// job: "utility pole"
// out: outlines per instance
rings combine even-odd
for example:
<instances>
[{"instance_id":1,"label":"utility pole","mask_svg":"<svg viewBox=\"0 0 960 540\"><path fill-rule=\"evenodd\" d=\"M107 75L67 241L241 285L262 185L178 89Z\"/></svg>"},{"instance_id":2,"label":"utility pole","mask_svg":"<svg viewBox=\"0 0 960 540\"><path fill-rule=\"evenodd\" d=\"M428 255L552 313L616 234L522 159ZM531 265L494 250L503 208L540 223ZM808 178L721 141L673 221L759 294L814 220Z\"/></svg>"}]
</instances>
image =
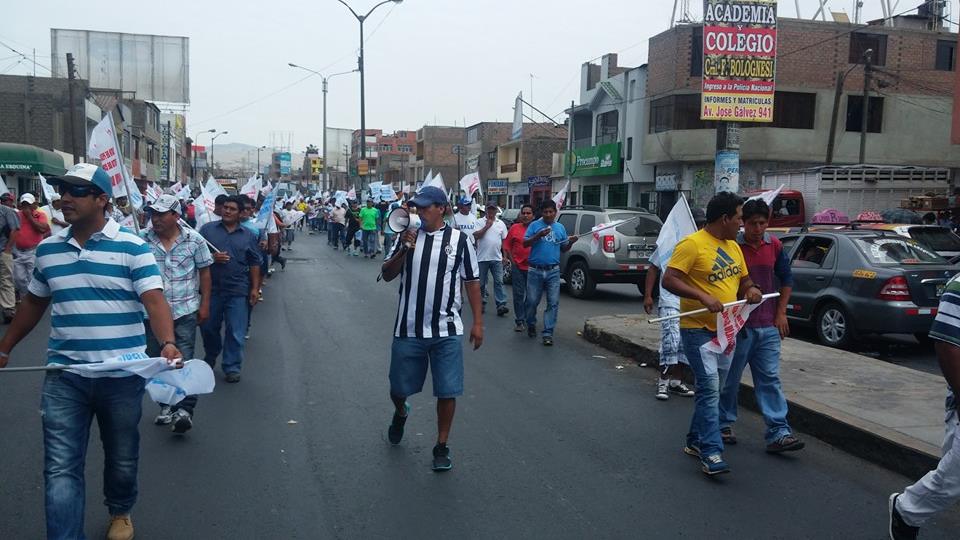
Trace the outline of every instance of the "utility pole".
<instances>
[{"instance_id":1,"label":"utility pole","mask_svg":"<svg viewBox=\"0 0 960 540\"><path fill-rule=\"evenodd\" d=\"M872 52L868 50L864 56L864 83L862 99L862 108L861 129L859 153L859 164L865 164L866 137L868 126L869 104L869 92L871 81L872 70L871 66Z\"/></svg>"},{"instance_id":2,"label":"utility pole","mask_svg":"<svg viewBox=\"0 0 960 540\"><path fill-rule=\"evenodd\" d=\"M327 158L327 103L328 83L327 78L323 78L322 82L323 104L323 145L322 149L323 155L323 171L321 192L329 189L328 163Z\"/></svg>"},{"instance_id":3,"label":"utility pole","mask_svg":"<svg viewBox=\"0 0 960 540\"><path fill-rule=\"evenodd\" d=\"M735 122L719 121L717 125L715 170L714 182L716 194L725 191L735 192L739 191L740 129L739 123Z\"/></svg>"},{"instance_id":4,"label":"utility pole","mask_svg":"<svg viewBox=\"0 0 960 540\"><path fill-rule=\"evenodd\" d=\"M72 53L66 53L66 58L68 73L68 94L69 104L68 108L69 120L69 127L71 134L71 140L72 152L74 156L75 163L79 163L82 158L76 136L76 118L74 89L75 71L74 59Z\"/></svg>"}]
</instances>

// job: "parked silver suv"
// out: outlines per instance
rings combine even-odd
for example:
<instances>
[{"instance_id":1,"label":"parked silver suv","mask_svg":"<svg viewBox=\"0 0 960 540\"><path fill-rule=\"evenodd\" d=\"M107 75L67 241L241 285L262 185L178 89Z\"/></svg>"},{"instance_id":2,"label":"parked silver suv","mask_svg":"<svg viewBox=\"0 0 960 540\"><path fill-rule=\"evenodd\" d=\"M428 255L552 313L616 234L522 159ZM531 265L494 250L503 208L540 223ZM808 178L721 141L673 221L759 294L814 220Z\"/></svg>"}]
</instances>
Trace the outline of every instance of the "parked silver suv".
<instances>
[{"instance_id":1,"label":"parked silver suv","mask_svg":"<svg viewBox=\"0 0 960 540\"><path fill-rule=\"evenodd\" d=\"M594 294L597 283L634 283L642 293L649 257L653 253L662 224L658 216L641 209L613 208L604 208L597 206L568 206L562 208L557 219L565 228L569 235L578 234L580 238L569 251L561 255L560 263L562 275L566 282L569 295L578 298L588 298ZM599 247L595 253L591 253L592 234L591 229L597 225L632 218L639 215L638 219L599 233Z\"/></svg>"}]
</instances>

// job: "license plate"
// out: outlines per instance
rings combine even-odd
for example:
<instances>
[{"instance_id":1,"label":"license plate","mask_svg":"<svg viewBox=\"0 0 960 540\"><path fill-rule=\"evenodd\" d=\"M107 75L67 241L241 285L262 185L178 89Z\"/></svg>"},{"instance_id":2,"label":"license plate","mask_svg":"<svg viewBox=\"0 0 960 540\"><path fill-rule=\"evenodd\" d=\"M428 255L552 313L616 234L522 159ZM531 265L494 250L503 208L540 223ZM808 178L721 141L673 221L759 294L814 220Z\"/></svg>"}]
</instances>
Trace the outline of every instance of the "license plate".
<instances>
[{"instance_id":1,"label":"license plate","mask_svg":"<svg viewBox=\"0 0 960 540\"><path fill-rule=\"evenodd\" d=\"M945 288L945 284L940 284L936 285L936 295L937 297L941 297L943 293Z\"/></svg>"},{"instance_id":2,"label":"license plate","mask_svg":"<svg viewBox=\"0 0 960 540\"><path fill-rule=\"evenodd\" d=\"M635 258L640 258L641 256L641 252L637 250L629 250L628 253L628 258L634 259Z\"/></svg>"}]
</instances>

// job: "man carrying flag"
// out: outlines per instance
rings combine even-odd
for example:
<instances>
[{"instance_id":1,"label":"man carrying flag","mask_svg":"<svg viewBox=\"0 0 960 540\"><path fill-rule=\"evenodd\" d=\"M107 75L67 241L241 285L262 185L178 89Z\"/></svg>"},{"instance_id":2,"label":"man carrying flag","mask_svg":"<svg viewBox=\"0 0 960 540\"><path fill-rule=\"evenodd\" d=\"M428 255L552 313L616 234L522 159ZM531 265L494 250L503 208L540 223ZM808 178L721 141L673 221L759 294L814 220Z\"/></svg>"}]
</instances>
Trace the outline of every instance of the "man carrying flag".
<instances>
[{"instance_id":1,"label":"man carrying flag","mask_svg":"<svg viewBox=\"0 0 960 540\"><path fill-rule=\"evenodd\" d=\"M5 367L13 349L40 322L48 305L52 305L48 363L69 365L96 363L126 355L139 355L145 353L144 310L153 333L161 344L160 355L175 365L183 357L176 346L171 311L163 295L163 282L150 248L141 239L104 215L112 193L110 177L96 165L81 163L70 168L63 177L51 181L60 191L68 228L44 240L37 249L36 267L30 285L11 325L0 342L0 368ZM67 370L48 372L43 383L41 410L44 438L45 511L48 538L84 538L85 491L84 468L91 423L96 416L104 449L104 500L111 517L107 539L128 540L135 537L130 514L137 498L137 474L139 455L139 424L145 380L125 370L78 374Z\"/></svg>"},{"instance_id":2,"label":"man carrying flag","mask_svg":"<svg viewBox=\"0 0 960 540\"><path fill-rule=\"evenodd\" d=\"M714 359L702 354L702 347L717 338L717 316L724 308L723 304L745 297L750 304L762 302L762 293L749 277L743 255L736 239L742 223L742 199L734 193L722 192L713 197L707 207L707 223L703 229L684 238L677 246L664 274L663 287L681 298L680 307L681 313L706 307L709 312L681 318L680 329L684 351L696 380L695 407L684 452L700 459L703 473L710 475L730 472L729 467L722 457L723 445L719 429L719 391L722 384L721 372Z\"/></svg>"}]
</instances>

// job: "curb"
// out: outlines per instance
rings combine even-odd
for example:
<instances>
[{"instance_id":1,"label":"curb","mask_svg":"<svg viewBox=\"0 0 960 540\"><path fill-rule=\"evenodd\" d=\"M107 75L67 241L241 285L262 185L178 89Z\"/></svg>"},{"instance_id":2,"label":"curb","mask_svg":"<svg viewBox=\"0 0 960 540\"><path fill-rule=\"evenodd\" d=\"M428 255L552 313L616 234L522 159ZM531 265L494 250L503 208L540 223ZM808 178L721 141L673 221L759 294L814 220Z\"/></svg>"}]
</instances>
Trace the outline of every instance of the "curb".
<instances>
[{"instance_id":1,"label":"curb","mask_svg":"<svg viewBox=\"0 0 960 540\"><path fill-rule=\"evenodd\" d=\"M919 478L936 467L939 460L939 450L924 442L909 437L885 427L846 414L819 403L804 399L800 394L788 392L786 396L790 409L787 420L797 430L821 440L845 452L911 478ZM638 340L606 330L594 322L605 317L596 317L585 321L583 335L586 340L614 352L654 367L658 364L658 343L649 343L645 340ZM751 382L741 382L738 401L740 405L758 412Z\"/></svg>"}]
</instances>

